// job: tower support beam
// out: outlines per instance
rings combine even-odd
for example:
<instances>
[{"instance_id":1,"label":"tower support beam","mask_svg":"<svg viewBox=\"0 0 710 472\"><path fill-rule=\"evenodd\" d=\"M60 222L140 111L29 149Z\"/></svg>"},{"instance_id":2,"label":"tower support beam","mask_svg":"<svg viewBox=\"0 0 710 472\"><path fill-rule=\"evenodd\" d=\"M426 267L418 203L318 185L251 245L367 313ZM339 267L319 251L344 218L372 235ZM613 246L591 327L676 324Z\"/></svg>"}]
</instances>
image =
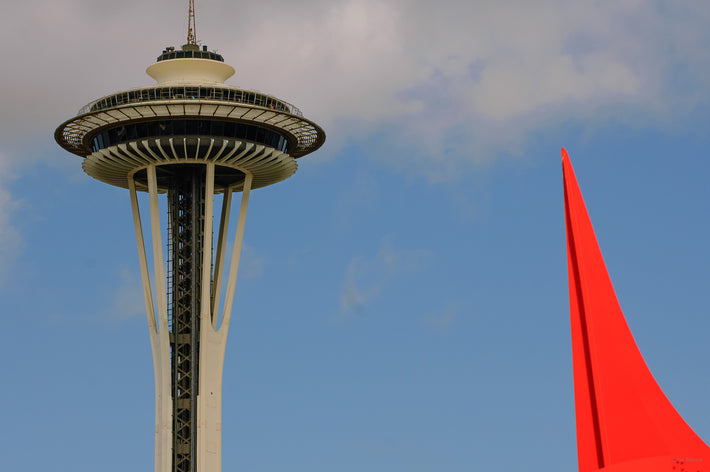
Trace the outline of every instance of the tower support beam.
<instances>
[{"instance_id":1,"label":"tower support beam","mask_svg":"<svg viewBox=\"0 0 710 472\"><path fill-rule=\"evenodd\" d=\"M161 431L162 418L165 413L162 398L165 393L163 389L164 382L162 374L161 347L155 314L152 292L141 219L135 183L132 175L128 182L135 233L139 258L139 262L148 322L150 340L154 364L155 398L155 471L166 470L171 465L167 461L170 457L170 444L163 440L164 435Z\"/></svg>"},{"instance_id":2,"label":"tower support beam","mask_svg":"<svg viewBox=\"0 0 710 472\"><path fill-rule=\"evenodd\" d=\"M152 240L155 280L155 290L157 294L157 303L154 302L148 265L142 224L136 190L134 174L129 175L128 182L144 295L148 320L150 338L154 364L156 413L155 418L155 471L170 471L172 466L172 397L170 389L170 354L166 288L164 269L158 205L157 180L155 166L151 165L146 169L150 204L150 224ZM157 305L157 318L155 311Z\"/></svg>"},{"instance_id":3,"label":"tower support beam","mask_svg":"<svg viewBox=\"0 0 710 472\"><path fill-rule=\"evenodd\" d=\"M168 194L170 208L170 231L169 256L172 309L169 313L161 230L156 165L146 167L155 282L155 293L152 285L134 176L128 180L155 371L156 403L156 472L221 472L221 410L222 378L227 335L233 302L250 192L253 178L251 173L245 172L241 202L234 241L221 323L218 327L221 282L223 278L225 257L228 251L227 238L233 187L226 189L222 204L214 272L211 268L215 181L215 163L207 162L171 179Z\"/></svg>"},{"instance_id":4,"label":"tower support beam","mask_svg":"<svg viewBox=\"0 0 710 472\"><path fill-rule=\"evenodd\" d=\"M223 195L220 221L214 271L214 278L212 300L212 324L216 327L219 307L219 300L221 291L222 273L222 269L224 262L227 239L227 229L228 229L232 198L232 189L228 188Z\"/></svg>"},{"instance_id":5,"label":"tower support beam","mask_svg":"<svg viewBox=\"0 0 710 472\"><path fill-rule=\"evenodd\" d=\"M235 238L234 248L232 252L232 257L227 289L225 297L224 307L220 330L225 338L228 332L236 283L245 226L245 222L251 187L253 181L251 173L246 173L245 180L243 187L240 209Z\"/></svg>"},{"instance_id":6,"label":"tower support beam","mask_svg":"<svg viewBox=\"0 0 710 472\"><path fill-rule=\"evenodd\" d=\"M215 325L219 314L211 312L209 305L203 305L201 335L200 364L211 366L202 370L198 400L198 415L200 419L198 428L198 446L202 454L198 459L198 471L221 472L221 421L223 369L228 329L241 250L252 178L251 173L246 173L245 178L230 267L230 274L225 298L224 309L220 326ZM223 214L222 220L226 224L228 220ZM215 293L215 298L219 298L219 293ZM203 297L209 295L203 291ZM220 228L226 232L227 228ZM230 197L227 201L232 202Z\"/></svg>"}]
</instances>

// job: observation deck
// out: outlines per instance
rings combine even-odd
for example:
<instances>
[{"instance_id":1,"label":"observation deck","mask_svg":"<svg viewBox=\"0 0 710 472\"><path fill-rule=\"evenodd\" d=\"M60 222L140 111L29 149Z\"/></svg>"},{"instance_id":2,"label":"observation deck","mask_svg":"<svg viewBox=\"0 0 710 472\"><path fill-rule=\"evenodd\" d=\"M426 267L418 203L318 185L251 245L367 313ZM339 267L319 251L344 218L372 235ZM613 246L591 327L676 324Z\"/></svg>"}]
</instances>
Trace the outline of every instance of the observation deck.
<instances>
[{"instance_id":1,"label":"observation deck","mask_svg":"<svg viewBox=\"0 0 710 472\"><path fill-rule=\"evenodd\" d=\"M76 116L60 125L55 132L55 139L64 149L85 158L83 166L86 173L97 179L115 186L128 188L128 179L136 175L136 183L141 190L147 189L137 173L149 165L165 166L180 164L214 162L223 175L233 176L216 183L216 191L223 191L228 185L237 191L245 171L253 174L253 188L266 186L290 177L298 169L295 160L318 149L325 142L325 133L317 124L305 118L297 107L274 96L225 84L225 80L234 74L234 69L225 63L221 55L186 44L179 52L167 47L146 72L157 81L156 85L117 92L93 101L80 109Z\"/></svg>"},{"instance_id":2,"label":"observation deck","mask_svg":"<svg viewBox=\"0 0 710 472\"><path fill-rule=\"evenodd\" d=\"M187 44L181 50L177 50L173 47L167 47L157 59L158 62L164 60L187 58L196 58L209 59L224 62L223 57L215 52L208 51L207 46L203 46L202 52L199 47Z\"/></svg>"}]
</instances>

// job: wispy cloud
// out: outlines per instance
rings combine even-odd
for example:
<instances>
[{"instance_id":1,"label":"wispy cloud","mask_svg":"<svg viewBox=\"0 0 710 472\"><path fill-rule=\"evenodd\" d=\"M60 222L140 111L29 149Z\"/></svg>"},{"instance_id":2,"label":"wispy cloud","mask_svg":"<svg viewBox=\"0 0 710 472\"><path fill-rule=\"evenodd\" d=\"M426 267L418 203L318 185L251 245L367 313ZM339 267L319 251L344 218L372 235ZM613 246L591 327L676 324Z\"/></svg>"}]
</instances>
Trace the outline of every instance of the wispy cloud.
<instances>
[{"instance_id":1,"label":"wispy cloud","mask_svg":"<svg viewBox=\"0 0 710 472\"><path fill-rule=\"evenodd\" d=\"M382 281L365 280L363 275L367 270L367 261L359 257L352 259L348 265L341 298L341 315L347 315L353 312L362 312L366 304L380 292L383 285Z\"/></svg>"},{"instance_id":2,"label":"wispy cloud","mask_svg":"<svg viewBox=\"0 0 710 472\"><path fill-rule=\"evenodd\" d=\"M394 247L390 237L386 236L381 241L377 252L372 258L357 256L352 258L347 266L341 298L341 305L340 316L346 317L353 313L363 312L366 308L367 304L383 292L396 276L416 272L428 263L433 260L434 256L431 252L423 250L399 250Z\"/></svg>"},{"instance_id":3,"label":"wispy cloud","mask_svg":"<svg viewBox=\"0 0 710 472\"><path fill-rule=\"evenodd\" d=\"M433 181L459 176L462 169L491 159L499 149L516 152L532 132L569 120L599 121L624 120L643 125L667 124L669 116L691 111L695 101L709 99L701 80L710 70L709 53L710 37L705 26L710 17L710 6L701 2L669 5L638 0L588 3L559 0L496 2L461 2L449 0L434 3L422 0L343 0L289 5L275 0L269 14L240 10L245 15L255 15L283 33L267 38L241 29L238 54L242 63L261 63L263 67L244 70L239 81L261 85L307 106L307 112L328 127L347 126L349 138L367 143L366 149L378 149L377 157L406 172L427 174ZM284 52L279 61L262 63L274 47ZM677 87L681 69L692 87ZM283 67L292 72L288 81L280 80ZM295 35L300 41L284 40Z\"/></svg>"},{"instance_id":4,"label":"wispy cloud","mask_svg":"<svg viewBox=\"0 0 710 472\"><path fill-rule=\"evenodd\" d=\"M216 47L239 73L229 82L274 93L303 107L305 113L328 129L330 149L347 139L369 143L386 129L379 157L404 170L429 174L431 178L450 178L465 165L490 159L494 149L515 147L531 132L568 119L606 120L626 115L636 123L670 122L710 96L704 81L710 71L710 5L706 2L652 2L636 0L609 2L569 2L565 0L465 2L446 0L434 3L423 0L345 0L296 2L277 0L249 3L215 0L200 7L198 37L211 47ZM13 91L3 103L3 111L14 116L0 132L3 141L51 129L86 102L112 91L152 82L141 72L167 44L180 44L184 36L184 11L165 0L122 2L119 9L109 2L70 0L61 3L39 0L15 5L12 22L0 33L0 39L9 44L22 37L25 47L10 51L14 65L1 78L4 89ZM87 68L86 57L102 62L89 81L76 72ZM130 39L119 33L127 20L143 33ZM54 87L47 89L42 82L51 68ZM240 28L233 28L234 18L241 18ZM164 20L157 24L150 19L158 15ZM267 25L270 34L261 34Z\"/></svg>"},{"instance_id":5,"label":"wispy cloud","mask_svg":"<svg viewBox=\"0 0 710 472\"><path fill-rule=\"evenodd\" d=\"M461 309L458 305L450 304L441 309L424 316L423 321L429 326L435 329L442 330L448 330L460 315Z\"/></svg>"},{"instance_id":6,"label":"wispy cloud","mask_svg":"<svg viewBox=\"0 0 710 472\"><path fill-rule=\"evenodd\" d=\"M146 311L141 280L139 276L133 272L127 269L123 269L120 274L120 282L111 299L111 303L104 315L107 320L115 322L121 322L139 316L146 316Z\"/></svg>"},{"instance_id":7,"label":"wispy cloud","mask_svg":"<svg viewBox=\"0 0 710 472\"><path fill-rule=\"evenodd\" d=\"M8 188L8 184L13 177L8 160L4 154L0 152L0 286L4 285L12 271L24 247L24 243L19 230L13 220L14 214L21 204L13 198Z\"/></svg>"},{"instance_id":8,"label":"wispy cloud","mask_svg":"<svg viewBox=\"0 0 710 472\"><path fill-rule=\"evenodd\" d=\"M302 107L307 116L326 127L330 142L320 155L331 153L346 141L367 143L380 160L403 171L428 175L432 180L455 178L464 168L492 159L500 149L516 151L531 133L571 119L588 122L626 119L642 126L672 123L710 96L704 81L710 71L710 5L706 2L652 2L636 0L609 2L570 2L565 0L511 1L339 0L238 2L215 0L200 6L198 37L207 45L218 49L239 73L229 82L274 93ZM44 136L86 102L107 93L153 82L141 72L167 44L180 45L184 37L185 12L166 0L122 2L118 8L110 2L68 0L60 3L40 0L16 4L12 21L0 34L6 44L23 37L24 47L9 51L13 65L0 79L5 90L12 90L3 103L3 113L13 116L0 131L0 142L22 139L41 130ZM120 31L128 21L143 34L127 38ZM53 88L43 86L48 70L52 70ZM77 72L92 67L92 81ZM239 28L233 28L234 17L241 19ZM151 20L159 14L163 20L157 24Z\"/></svg>"},{"instance_id":9,"label":"wispy cloud","mask_svg":"<svg viewBox=\"0 0 710 472\"><path fill-rule=\"evenodd\" d=\"M120 282L112 295L110 304L104 313L104 317L110 321L121 322L139 316L146 316L142 282L137 271L130 270L123 268L120 274ZM263 276L266 265L266 259L259 256L251 246L243 245L239 271L239 277L248 279L259 278Z\"/></svg>"},{"instance_id":10,"label":"wispy cloud","mask_svg":"<svg viewBox=\"0 0 710 472\"><path fill-rule=\"evenodd\" d=\"M242 277L246 279L254 279L261 278L265 271L267 264L267 259L257 253L254 247L244 244L242 248L242 253L240 257L239 277Z\"/></svg>"}]
</instances>

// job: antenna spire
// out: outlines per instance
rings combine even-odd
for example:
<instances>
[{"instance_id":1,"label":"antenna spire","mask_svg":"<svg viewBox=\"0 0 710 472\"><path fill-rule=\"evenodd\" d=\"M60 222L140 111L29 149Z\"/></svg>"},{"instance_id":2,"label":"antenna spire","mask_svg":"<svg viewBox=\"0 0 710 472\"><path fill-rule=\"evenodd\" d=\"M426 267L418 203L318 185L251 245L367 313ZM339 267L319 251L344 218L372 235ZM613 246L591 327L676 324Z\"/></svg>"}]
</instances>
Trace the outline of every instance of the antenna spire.
<instances>
[{"instance_id":1,"label":"antenna spire","mask_svg":"<svg viewBox=\"0 0 710 472\"><path fill-rule=\"evenodd\" d=\"M195 9L194 4L194 0L189 0L188 25L187 44L192 45L197 45L196 34Z\"/></svg>"}]
</instances>

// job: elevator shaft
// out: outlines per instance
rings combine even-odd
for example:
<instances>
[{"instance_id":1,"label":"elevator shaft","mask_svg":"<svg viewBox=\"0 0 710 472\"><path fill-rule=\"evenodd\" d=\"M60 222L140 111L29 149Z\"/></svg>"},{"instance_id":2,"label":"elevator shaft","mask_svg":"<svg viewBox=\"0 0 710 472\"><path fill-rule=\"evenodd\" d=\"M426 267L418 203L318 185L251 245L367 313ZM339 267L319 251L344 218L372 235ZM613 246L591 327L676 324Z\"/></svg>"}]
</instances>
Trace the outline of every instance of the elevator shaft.
<instances>
[{"instance_id":1,"label":"elevator shaft","mask_svg":"<svg viewBox=\"0 0 710 472\"><path fill-rule=\"evenodd\" d=\"M173 434L172 441L173 447L172 472L197 472L197 404L199 388L200 311L203 244L205 244L204 226L205 178L204 166L184 166L172 169L168 191L169 221L169 253L168 276L170 345Z\"/></svg>"}]
</instances>

